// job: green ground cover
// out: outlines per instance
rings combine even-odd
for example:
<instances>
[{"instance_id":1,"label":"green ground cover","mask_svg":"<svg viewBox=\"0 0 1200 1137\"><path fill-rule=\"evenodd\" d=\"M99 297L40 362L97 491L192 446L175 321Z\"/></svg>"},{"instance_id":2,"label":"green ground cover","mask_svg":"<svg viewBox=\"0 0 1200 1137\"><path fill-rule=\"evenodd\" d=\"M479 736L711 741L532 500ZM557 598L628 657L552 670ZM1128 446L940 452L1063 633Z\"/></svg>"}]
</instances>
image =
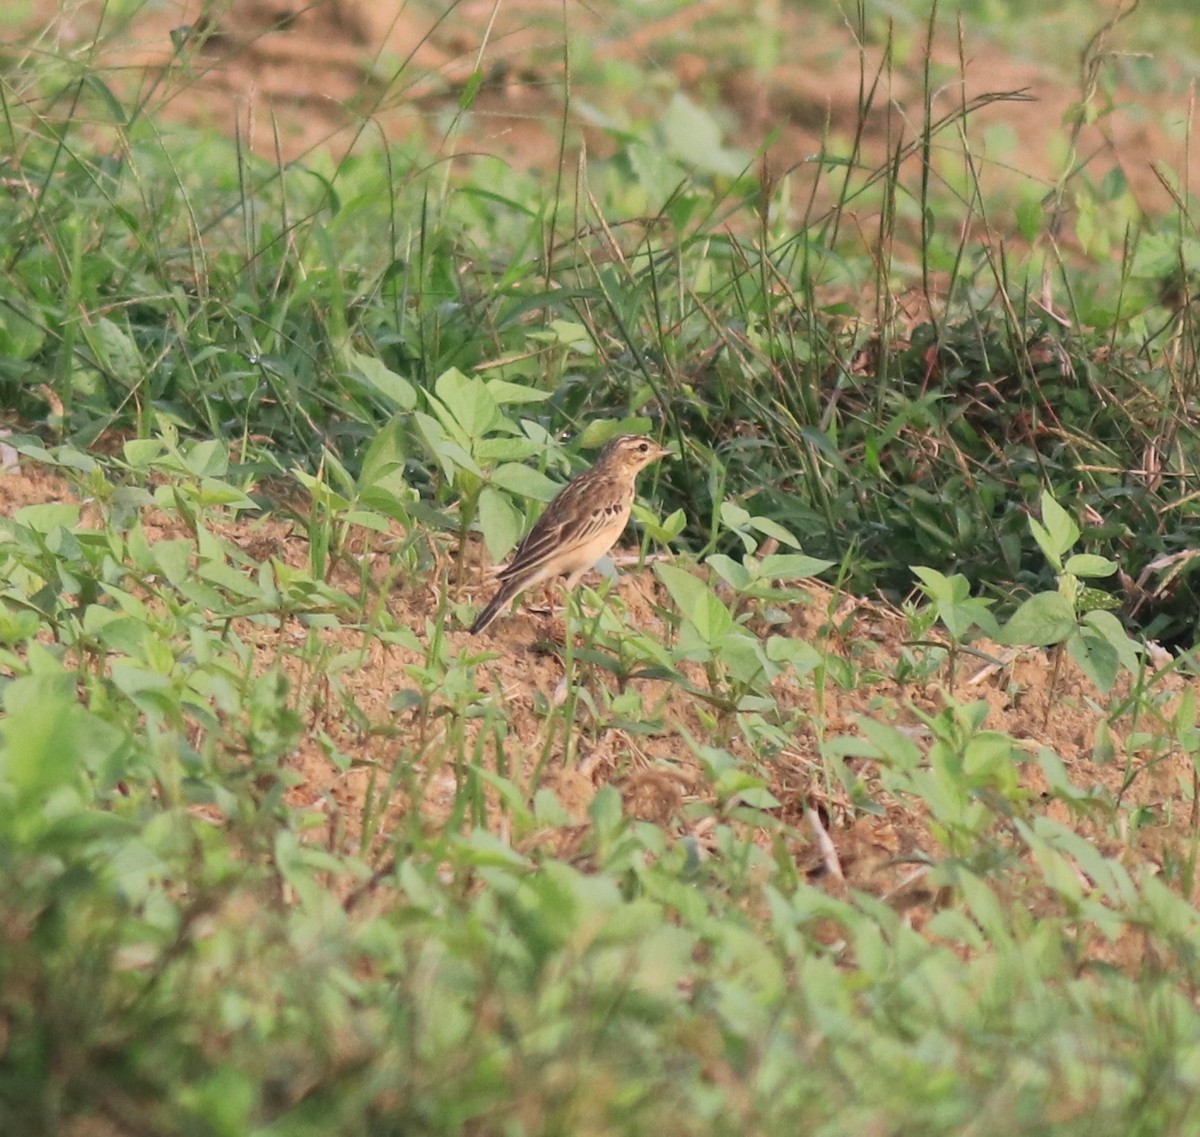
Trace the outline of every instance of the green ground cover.
<instances>
[{"instance_id":1,"label":"green ground cover","mask_svg":"<svg viewBox=\"0 0 1200 1137\"><path fill-rule=\"evenodd\" d=\"M71 492L19 507L0 524L0 1130L6 1133L218 1134L1187 1134L1199 1126L1194 782L1150 806L1094 787L1087 770L985 724L985 708L954 688L957 663L976 641L1048 650L1078 667L1102 722L1119 723L1130 784L1148 754L1190 768L1199 747L1191 651L1156 673L1140 643L1146 633L1189 650L1195 639L1196 422L1195 200L1183 171L1163 169L1176 209L1145 216L1119 173L1095 177L1070 144L1075 123L1114 113L1105 84L1141 75L1136 58L1099 51L1063 137L1059 178L989 191L972 161L974 105L928 113L875 162L866 136L838 135L805 167L774 180L732 139L722 110L675 92L662 114L609 115L607 153L588 162L586 185L486 158L449 165L415 140L281 165L162 116L153 84L132 95L85 51L14 37L2 50L0 390L15 455ZM496 645L467 641L475 541L501 559L538 505L607 435L649 429L679 452L644 482L639 531L647 550L667 550L654 632L577 600L568 611L564 701L533 702L540 734L523 734L489 667ZM780 796L778 756L800 732L818 739L814 781L867 815L902 801L928 840L913 860L936 900L918 929L884 896L802 872ZM871 684L828 645L794 634L788 615L812 576L904 603L912 626L904 666L945 690L914 732L885 710L833 731L784 693ZM289 761L329 711L315 706L376 644L409 653L386 721L352 722L391 755L342 839L327 839ZM706 788L664 825L637 818L611 785L593 795L581 822L539 778L602 719L630 733L685 735ZM264 514L289 518L303 556L251 557L229 527ZM1184 70L1191 7L1159 8L1112 27L1134 44L1170 29ZM848 15L864 40L928 36L926 22L883 7ZM1026 6L965 4L963 22L1011 44ZM1151 862L1123 846L1149 811L1178 823ZM690 719L663 719L629 692L652 680L694 704ZM262 651L262 630L297 629L300 673ZM401 616L388 602L433 585L437 608ZM474 105L470 84L445 112L448 136ZM432 755L451 778L450 800L434 809ZM388 538L373 563L353 555L362 533ZM861 122L877 107L866 67Z\"/></svg>"}]
</instances>

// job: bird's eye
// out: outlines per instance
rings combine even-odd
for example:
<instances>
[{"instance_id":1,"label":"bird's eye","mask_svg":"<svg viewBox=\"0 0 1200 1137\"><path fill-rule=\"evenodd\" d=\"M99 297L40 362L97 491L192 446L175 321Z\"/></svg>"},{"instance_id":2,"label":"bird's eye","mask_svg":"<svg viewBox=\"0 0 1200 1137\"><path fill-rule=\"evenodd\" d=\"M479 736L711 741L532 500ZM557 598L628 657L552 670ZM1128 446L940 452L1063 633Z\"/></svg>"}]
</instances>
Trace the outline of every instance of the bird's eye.
<instances>
[{"instance_id":1,"label":"bird's eye","mask_svg":"<svg viewBox=\"0 0 1200 1137\"><path fill-rule=\"evenodd\" d=\"M641 453L646 453L648 450L648 443L644 442L640 443L638 448Z\"/></svg>"}]
</instances>

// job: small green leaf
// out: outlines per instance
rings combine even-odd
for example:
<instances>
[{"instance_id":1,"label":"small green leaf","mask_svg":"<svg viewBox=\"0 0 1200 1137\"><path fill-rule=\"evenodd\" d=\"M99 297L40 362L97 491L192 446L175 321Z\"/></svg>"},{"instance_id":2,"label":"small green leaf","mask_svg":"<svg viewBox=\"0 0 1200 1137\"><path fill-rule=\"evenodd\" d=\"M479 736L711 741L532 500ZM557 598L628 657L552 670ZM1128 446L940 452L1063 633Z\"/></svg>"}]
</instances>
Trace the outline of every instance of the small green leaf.
<instances>
[{"instance_id":1,"label":"small green leaf","mask_svg":"<svg viewBox=\"0 0 1200 1137\"><path fill-rule=\"evenodd\" d=\"M1016 219L1019 230L1027 242L1032 242L1042 231L1044 212L1041 200L1037 197L1028 197L1018 203L1016 209Z\"/></svg>"},{"instance_id":2,"label":"small green leaf","mask_svg":"<svg viewBox=\"0 0 1200 1137\"><path fill-rule=\"evenodd\" d=\"M686 526L687 520L685 511L681 508L676 510L661 523L653 511L635 502L633 509L633 517L640 524L651 539L662 544L668 544L678 536Z\"/></svg>"},{"instance_id":3,"label":"small green leaf","mask_svg":"<svg viewBox=\"0 0 1200 1137\"><path fill-rule=\"evenodd\" d=\"M459 107L464 110L469 109L473 103L484 79L484 73L482 68L476 67L469 77L459 97Z\"/></svg>"}]
</instances>

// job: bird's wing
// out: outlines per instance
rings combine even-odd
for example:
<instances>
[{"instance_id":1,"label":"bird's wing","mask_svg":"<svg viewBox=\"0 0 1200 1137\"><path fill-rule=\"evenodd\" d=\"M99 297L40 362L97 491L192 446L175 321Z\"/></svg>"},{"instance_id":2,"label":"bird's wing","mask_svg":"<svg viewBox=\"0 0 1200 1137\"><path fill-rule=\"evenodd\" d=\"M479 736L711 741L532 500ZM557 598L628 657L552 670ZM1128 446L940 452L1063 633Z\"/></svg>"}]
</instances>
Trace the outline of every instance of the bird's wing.
<instances>
[{"instance_id":1,"label":"bird's wing","mask_svg":"<svg viewBox=\"0 0 1200 1137\"><path fill-rule=\"evenodd\" d=\"M613 525L622 512L624 504L617 484L607 478L599 481L583 479L569 484L545 511L518 547L510 563L501 573L501 578L506 579L523 574L550 561L557 556L566 556L575 549L586 544L607 527Z\"/></svg>"}]
</instances>

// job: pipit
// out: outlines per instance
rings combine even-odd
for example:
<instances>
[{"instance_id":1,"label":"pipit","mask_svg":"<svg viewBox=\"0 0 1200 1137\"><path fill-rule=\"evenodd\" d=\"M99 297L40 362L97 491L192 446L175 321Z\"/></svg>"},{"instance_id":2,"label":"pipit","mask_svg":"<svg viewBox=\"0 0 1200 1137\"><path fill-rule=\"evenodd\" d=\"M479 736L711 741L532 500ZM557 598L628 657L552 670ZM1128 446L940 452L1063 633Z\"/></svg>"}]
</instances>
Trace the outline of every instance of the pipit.
<instances>
[{"instance_id":1,"label":"pipit","mask_svg":"<svg viewBox=\"0 0 1200 1137\"><path fill-rule=\"evenodd\" d=\"M567 588L572 589L620 537L628 521L635 494L635 477L645 466L671 453L648 437L637 435L615 437L606 445L593 466L570 481L552 501L517 548L510 562L500 571L500 587L469 628L473 635L485 630L504 607L518 593L551 578L567 574Z\"/></svg>"}]
</instances>

